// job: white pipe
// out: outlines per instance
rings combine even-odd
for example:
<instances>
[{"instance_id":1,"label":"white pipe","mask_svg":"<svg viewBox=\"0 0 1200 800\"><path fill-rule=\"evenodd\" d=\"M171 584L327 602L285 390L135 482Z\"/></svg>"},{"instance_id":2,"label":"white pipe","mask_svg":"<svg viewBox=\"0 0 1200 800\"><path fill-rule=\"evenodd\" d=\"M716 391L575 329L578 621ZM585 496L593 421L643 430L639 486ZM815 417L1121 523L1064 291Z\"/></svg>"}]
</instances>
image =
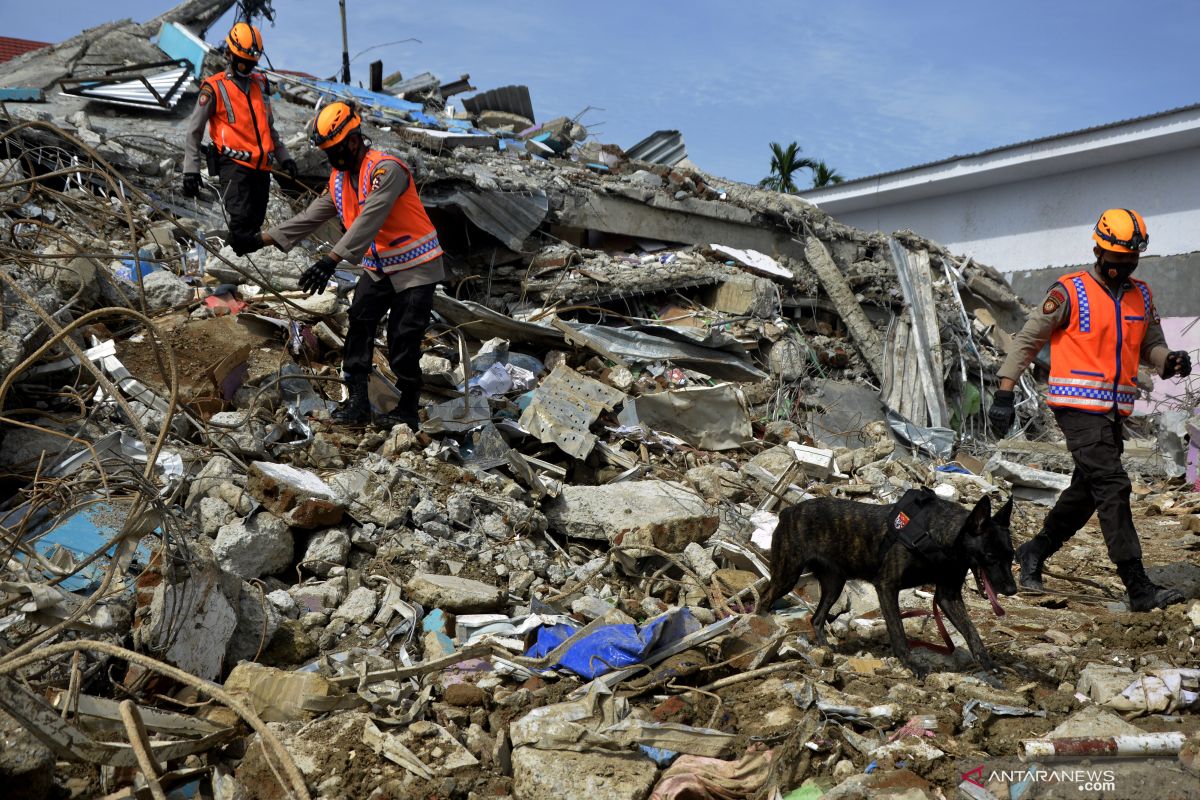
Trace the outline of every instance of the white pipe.
<instances>
[{"instance_id":1,"label":"white pipe","mask_svg":"<svg viewBox=\"0 0 1200 800\"><path fill-rule=\"evenodd\" d=\"M1171 756L1179 753L1186 738L1183 732L1158 732L1133 735L1122 735L1107 737L1069 737L1050 739L1022 740L1023 761L1071 757Z\"/></svg>"}]
</instances>

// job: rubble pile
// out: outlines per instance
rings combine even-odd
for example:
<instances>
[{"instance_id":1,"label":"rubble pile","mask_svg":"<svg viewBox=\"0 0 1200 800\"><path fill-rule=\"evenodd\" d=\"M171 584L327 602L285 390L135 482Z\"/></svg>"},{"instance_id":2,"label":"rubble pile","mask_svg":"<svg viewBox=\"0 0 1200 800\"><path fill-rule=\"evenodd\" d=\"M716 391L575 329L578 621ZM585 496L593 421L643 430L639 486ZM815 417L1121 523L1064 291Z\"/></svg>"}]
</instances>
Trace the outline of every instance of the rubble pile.
<instances>
[{"instance_id":1,"label":"rubble pile","mask_svg":"<svg viewBox=\"0 0 1200 800\"><path fill-rule=\"evenodd\" d=\"M888 504L916 485L962 503L1017 494L1014 542L1031 537L1071 468L1030 377L1023 383L1024 436L994 442L980 413L1006 345L1027 312L999 274L907 231L890 236L847 228L802 200L720 180L691 165L639 162L593 140L578 119L543 122L500 108L463 112L427 86L399 97L360 90L373 143L410 163L446 251L450 278L438 291L421 363L425 379L421 428L349 429L328 421L343 392L338 364L347 321L345 291L305 297L295 280L334 232L293 251L233 255L217 201L176 194L183 111L146 112L66 93L0 114L0 384L5 562L0 582L0 775L24 797L573 797L944 797L961 785L973 798L1009 796L1008 782L977 785L962 776L979 760L1046 758L1081 737L1145 737L1165 758L1144 772L1146 786L1183 787L1196 767L1200 604L1127 615L1094 525L1070 542L1048 594L1009 599L1003 619L969 586L967 604L1001 670L977 673L960 637L951 655L916 650L934 671L921 683L890 656L873 589L851 584L834 608L833 647L815 646L808 614L819 593L811 578L774 614L757 607L779 508L824 495ZM1200 597L1200 498L1176 475L1183 437L1170 449L1147 437L1127 448L1139 520L1164 581ZM150 23L116 22L0 67L0 83L39 87L170 57L149 42L163 24L206 27L219 4L191 2ZM324 161L301 134L316 101L351 89L280 73L276 121L301 165L301 180L274 186L268 221L284 219L324 182ZM377 413L392 410L397 396L386 361L377 355L370 400ZM932 593L914 588L900 602L914 613L930 607ZM910 636L935 637L929 615L908 620Z\"/></svg>"}]
</instances>

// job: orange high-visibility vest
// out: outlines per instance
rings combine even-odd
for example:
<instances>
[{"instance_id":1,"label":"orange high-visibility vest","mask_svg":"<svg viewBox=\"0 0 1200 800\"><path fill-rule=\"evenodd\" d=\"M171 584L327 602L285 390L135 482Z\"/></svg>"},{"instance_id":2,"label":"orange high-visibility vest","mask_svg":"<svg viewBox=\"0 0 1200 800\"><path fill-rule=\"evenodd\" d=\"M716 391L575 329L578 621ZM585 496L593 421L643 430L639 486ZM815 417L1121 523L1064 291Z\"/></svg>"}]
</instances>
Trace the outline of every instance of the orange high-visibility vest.
<instances>
[{"instance_id":1,"label":"orange high-visibility vest","mask_svg":"<svg viewBox=\"0 0 1200 800\"><path fill-rule=\"evenodd\" d=\"M275 146L270 129L270 111L269 88L266 77L256 72L249 76L249 93L243 92L234 80L224 72L208 77L203 83L213 91L215 106L209 124L209 132L213 143L221 154L247 167L264 170L273 162Z\"/></svg>"},{"instance_id":2,"label":"orange high-visibility vest","mask_svg":"<svg viewBox=\"0 0 1200 800\"><path fill-rule=\"evenodd\" d=\"M409 269L431 261L443 254L436 231L421 202L410 169L401 159L375 150L369 150L362 161L358 188L347 186L347 172L335 170L330 173L329 192L338 210L342 223L347 230L352 226L368 196L376 187L376 170L383 161L391 161L400 165L408 175L409 185L397 199L361 264L364 268L389 273Z\"/></svg>"},{"instance_id":3,"label":"orange high-visibility vest","mask_svg":"<svg viewBox=\"0 0 1200 800\"><path fill-rule=\"evenodd\" d=\"M1080 271L1061 277L1058 283L1065 291L1070 303L1068 326L1055 330L1050 339L1051 364L1046 403L1053 407L1075 409L1094 413L1107 413L1115 409L1126 416L1132 413L1137 395L1136 379L1142 344L1154 312L1151 291L1145 283L1136 279L1130 279L1136 291L1124 291L1119 302L1090 272Z\"/></svg>"}]
</instances>

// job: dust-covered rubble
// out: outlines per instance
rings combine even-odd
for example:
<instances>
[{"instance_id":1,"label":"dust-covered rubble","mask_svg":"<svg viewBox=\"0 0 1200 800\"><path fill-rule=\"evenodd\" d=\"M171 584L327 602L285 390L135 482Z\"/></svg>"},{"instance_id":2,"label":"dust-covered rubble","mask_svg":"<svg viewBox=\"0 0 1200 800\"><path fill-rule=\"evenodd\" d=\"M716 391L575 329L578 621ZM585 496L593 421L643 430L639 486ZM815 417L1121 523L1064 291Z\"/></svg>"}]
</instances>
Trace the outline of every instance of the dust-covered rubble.
<instances>
[{"instance_id":1,"label":"dust-covered rubble","mask_svg":"<svg viewBox=\"0 0 1200 800\"><path fill-rule=\"evenodd\" d=\"M8 104L0 115L0 261L4 567L0 582L0 777L30 798L111 796L299 797L890 798L1022 797L1028 756L1092 742L1091 765L1108 767L1107 747L1140 747L1145 763L1115 765L1116 796L1197 797L1200 497L1185 469L1190 406L1169 421L1135 417L1124 460L1134 477L1133 506L1153 578L1184 591L1192 604L1132 615L1092 522L1054 560L1046 592L1005 598L1001 617L969 577L963 595L998 668L982 672L955 631L950 653L916 649L930 675L920 681L892 656L874 589L851 582L833 608L829 645L817 646L809 616L820 590L812 575L774 609L759 608L780 509L821 496L889 504L922 485L960 504L1017 496L1012 542L1032 538L1072 467L1033 377L1022 383L1020 433L998 441L983 415L1006 340L1028 313L999 273L906 230L889 235L851 229L798 198L717 179L687 160L671 165L635 161L570 118L519 126L503 108L452 117L436 93L409 111L379 97L363 111L373 143L408 162L445 241L447 273L424 344L420 425L362 429L333 425L329 413L345 396L339 368L352 268L334 277L339 290L304 298L296 279L334 232L324 230L290 252L234 256L217 203L175 194L185 101L156 117L49 91L44 104ZM115 22L0 66L0 84L38 86L164 55L149 40L164 18L146 24ZM318 101L343 91L279 73L275 114L310 186L324 185L324 160L299 135ZM903 337L917 311L935 314L942 371L925 375ZM930 586L900 594L909 638L939 640ZM267 220L278 223L307 200L301 185L273 185ZM165 19L202 32L220 4L190 0ZM370 384L374 411L394 409L394 376L379 357ZM912 269L928 276L933 307L915 309L899 278ZM488 146L431 146L419 132L453 128ZM930 381L934 404L912 382Z\"/></svg>"}]
</instances>

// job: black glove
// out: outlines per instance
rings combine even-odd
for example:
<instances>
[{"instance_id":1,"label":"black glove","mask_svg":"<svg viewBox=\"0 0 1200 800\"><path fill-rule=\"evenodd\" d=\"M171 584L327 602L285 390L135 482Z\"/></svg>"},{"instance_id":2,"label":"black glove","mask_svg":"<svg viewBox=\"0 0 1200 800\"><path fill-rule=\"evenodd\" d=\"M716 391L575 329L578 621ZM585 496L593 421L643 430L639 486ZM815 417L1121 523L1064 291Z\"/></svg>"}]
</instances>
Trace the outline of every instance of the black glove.
<instances>
[{"instance_id":1,"label":"black glove","mask_svg":"<svg viewBox=\"0 0 1200 800\"><path fill-rule=\"evenodd\" d=\"M989 422L994 433L999 436L1005 436L1014 423L1016 415L1014 404L1015 396L1012 390L997 390L994 394L992 404L988 411Z\"/></svg>"},{"instance_id":2,"label":"black glove","mask_svg":"<svg viewBox=\"0 0 1200 800\"><path fill-rule=\"evenodd\" d=\"M1161 378L1168 379L1174 377L1188 377L1191 372L1191 360L1188 351L1171 351L1168 355L1161 373Z\"/></svg>"},{"instance_id":3,"label":"black glove","mask_svg":"<svg viewBox=\"0 0 1200 800\"><path fill-rule=\"evenodd\" d=\"M196 173L184 173L182 185L182 194L186 197L194 198L199 196L200 192L200 175L197 171Z\"/></svg>"},{"instance_id":4,"label":"black glove","mask_svg":"<svg viewBox=\"0 0 1200 800\"><path fill-rule=\"evenodd\" d=\"M296 162L293 158L288 158L281 163L281 169L294 181L298 175L298 167Z\"/></svg>"},{"instance_id":5,"label":"black glove","mask_svg":"<svg viewBox=\"0 0 1200 800\"><path fill-rule=\"evenodd\" d=\"M304 271L300 277L299 284L301 290L307 292L309 296L316 294L323 294L329 281L333 277L338 262L328 256L324 256Z\"/></svg>"},{"instance_id":6,"label":"black glove","mask_svg":"<svg viewBox=\"0 0 1200 800\"><path fill-rule=\"evenodd\" d=\"M257 232L245 237L233 235L230 239L229 243L231 247L237 255L242 256L261 250L265 246L260 232Z\"/></svg>"}]
</instances>

